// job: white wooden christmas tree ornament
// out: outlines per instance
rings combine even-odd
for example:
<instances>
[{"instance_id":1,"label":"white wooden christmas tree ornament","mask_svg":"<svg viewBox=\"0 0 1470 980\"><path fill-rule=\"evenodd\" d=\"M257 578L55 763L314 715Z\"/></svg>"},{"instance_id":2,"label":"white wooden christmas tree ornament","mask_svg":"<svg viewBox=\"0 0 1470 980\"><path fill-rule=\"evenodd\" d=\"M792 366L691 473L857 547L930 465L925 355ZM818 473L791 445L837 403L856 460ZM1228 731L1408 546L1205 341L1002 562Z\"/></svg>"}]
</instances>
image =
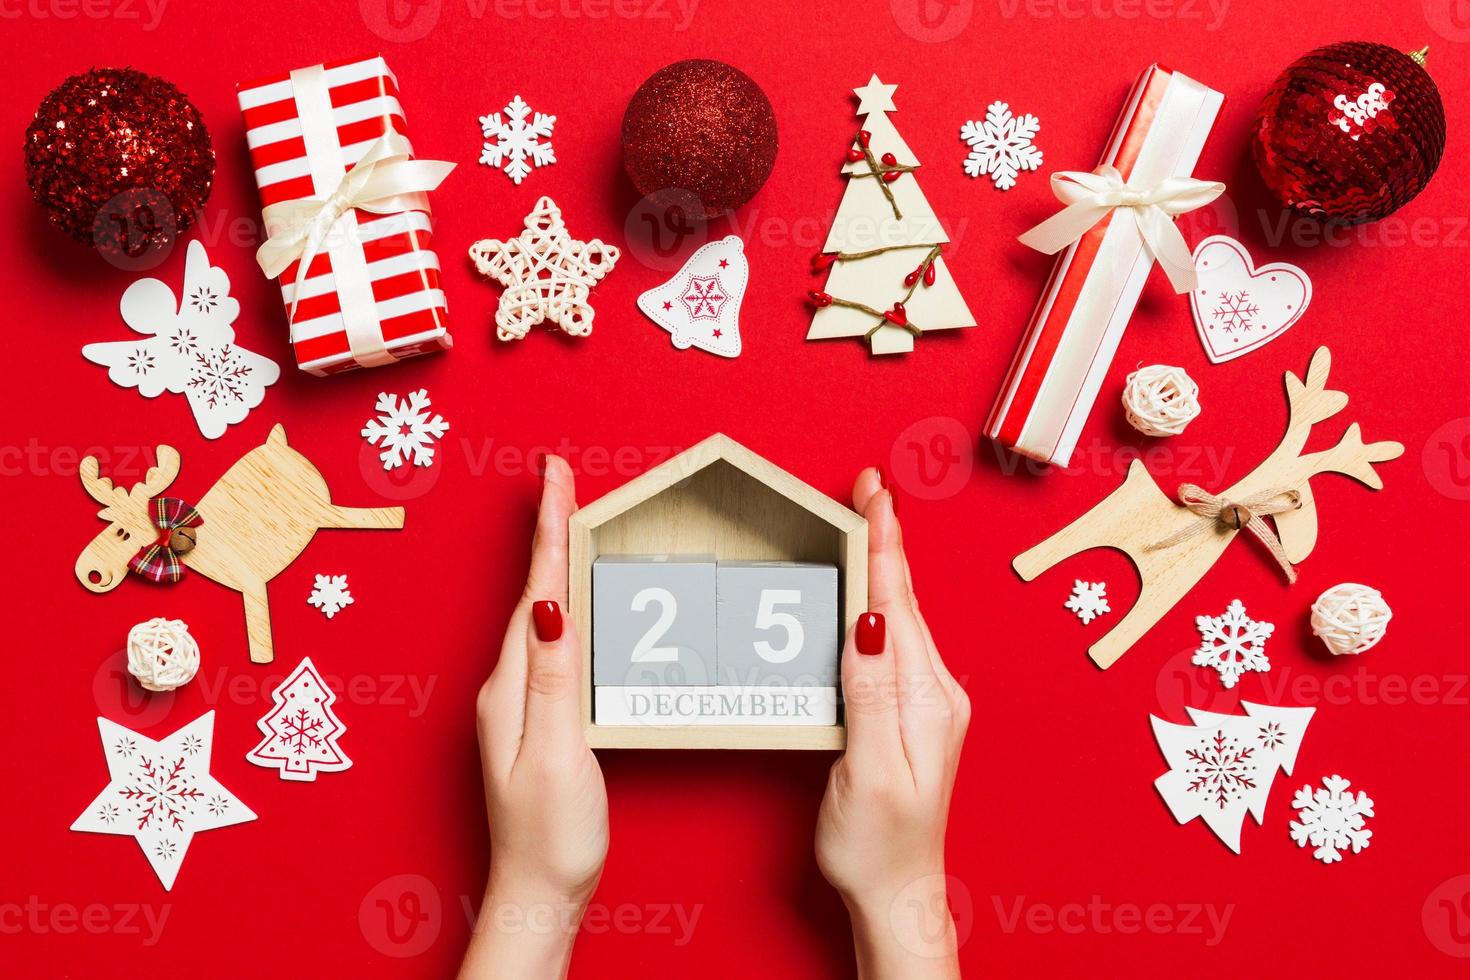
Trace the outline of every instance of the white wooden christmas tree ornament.
<instances>
[{"instance_id":1,"label":"white wooden christmas tree ornament","mask_svg":"<svg viewBox=\"0 0 1470 980\"><path fill-rule=\"evenodd\" d=\"M884 85L875 74L867 85L855 90L862 124L842 169L847 186L822 252L813 258L813 272L831 271L823 289L808 293L815 310L807 340L857 336L866 339L873 355L912 351L915 339L926 332L975 326L975 321L943 259L943 246L950 240L920 188L916 175L920 163L889 119L896 85Z\"/></svg>"},{"instance_id":2,"label":"white wooden christmas tree ornament","mask_svg":"<svg viewBox=\"0 0 1470 980\"><path fill-rule=\"evenodd\" d=\"M1290 775L1314 708L1273 707L1241 701L1242 715L1230 715L1185 708L1193 724L1181 725L1151 716L1150 720L1159 746L1170 768L1154 784L1177 821L1182 824L1199 817L1234 853L1240 853L1241 828L1248 813L1262 824L1269 792L1278 770Z\"/></svg>"},{"instance_id":3,"label":"white wooden christmas tree ornament","mask_svg":"<svg viewBox=\"0 0 1470 980\"><path fill-rule=\"evenodd\" d=\"M1355 583L1342 583L1323 592L1312 605L1311 624L1313 632L1334 655L1359 655L1377 645L1384 636L1393 612L1380 592L1368 586Z\"/></svg>"},{"instance_id":4,"label":"white wooden christmas tree ornament","mask_svg":"<svg viewBox=\"0 0 1470 980\"><path fill-rule=\"evenodd\" d=\"M739 315L749 276L749 269L740 237L731 235L718 241L705 244L694 252L675 276L665 283L642 294L637 301L642 312L671 335L674 346L682 350L693 346L720 356L737 357L742 349Z\"/></svg>"},{"instance_id":5,"label":"white wooden christmas tree ornament","mask_svg":"<svg viewBox=\"0 0 1470 980\"><path fill-rule=\"evenodd\" d=\"M185 395L203 437L218 439L230 425L241 422L262 401L266 387L279 380L279 366L269 359L235 345L233 323L239 312L239 302L229 295L229 279L222 269L212 266L203 246L197 239L188 245L182 298L176 297L170 287L159 279L145 278L132 283L122 296L119 309L124 320L143 339L88 344L81 349L84 358L108 368L108 377L119 386L136 388L145 398L154 398L166 391Z\"/></svg>"}]
</instances>

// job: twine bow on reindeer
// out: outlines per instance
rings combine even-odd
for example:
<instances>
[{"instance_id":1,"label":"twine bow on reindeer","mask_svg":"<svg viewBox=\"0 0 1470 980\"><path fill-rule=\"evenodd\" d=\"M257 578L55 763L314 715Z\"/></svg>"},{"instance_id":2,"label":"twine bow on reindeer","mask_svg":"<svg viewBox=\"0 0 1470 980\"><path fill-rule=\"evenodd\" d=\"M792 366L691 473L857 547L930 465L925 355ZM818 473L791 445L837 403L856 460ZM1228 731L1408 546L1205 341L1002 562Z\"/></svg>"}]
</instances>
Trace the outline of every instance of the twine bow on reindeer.
<instances>
[{"instance_id":1,"label":"twine bow on reindeer","mask_svg":"<svg viewBox=\"0 0 1470 980\"><path fill-rule=\"evenodd\" d=\"M1264 491L1236 500L1214 495L1194 484L1183 484L1178 488L1179 503L1200 518L1168 537L1148 547L1148 551L1167 549L1216 527L1248 531L1264 544L1285 574L1289 583L1295 583L1296 572L1278 536L1263 518L1296 510L1302 506L1302 496L1299 490L1285 488Z\"/></svg>"},{"instance_id":2,"label":"twine bow on reindeer","mask_svg":"<svg viewBox=\"0 0 1470 980\"><path fill-rule=\"evenodd\" d=\"M1146 247L1163 269L1177 294L1194 290L1197 280L1190 249L1172 219L1210 203L1226 189L1223 183L1184 177L1167 177L1151 187L1133 187L1112 165L1100 165L1094 173L1063 171L1052 174L1051 189L1066 208L1019 236L1021 243L1050 255L1061 251L1075 242L1119 207L1131 210Z\"/></svg>"},{"instance_id":3,"label":"twine bow on reindeer","mask_svg":"<svg viewBox=\"0 0 1470 980\"><path fill-rule=\"evenodd\" d=\"M179 581L183 576L185 567L179 557L195 547L194 533L192 529L203 525L203 519L196 508L179 498L171 497L159 497L150 502L150 521L160 532L158 539L138 551L129 561L128 567L131 572L155 583L170 584Z\"/></svg>"}]
</instances>

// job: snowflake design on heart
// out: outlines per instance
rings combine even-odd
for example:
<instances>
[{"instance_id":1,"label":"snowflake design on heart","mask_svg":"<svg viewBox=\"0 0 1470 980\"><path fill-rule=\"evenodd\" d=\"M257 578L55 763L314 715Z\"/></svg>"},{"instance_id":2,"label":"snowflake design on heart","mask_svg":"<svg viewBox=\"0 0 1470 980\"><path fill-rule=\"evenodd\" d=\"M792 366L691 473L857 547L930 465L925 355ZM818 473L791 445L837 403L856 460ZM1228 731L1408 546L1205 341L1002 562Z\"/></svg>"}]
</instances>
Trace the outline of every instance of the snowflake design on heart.
<instances>
[{"instance_id":1,"label":"snowflake design on heart","mask_svg":"<svg viewBox=\"0 0 1470 980\"><path fill-rule=\"evenodd\" d=\"M313 589L307 601L319 609L330 619L337 613L354 601L348 588L347 575L326 575L316 574Z\"/></svg>"},{"instance_id":2,"label":"snowflake design on heart","mask_svg":"<svg viewBox=\"0 0 1470 980\"><path fill-rule=\"evenodd\" d=\"M720 310L728 298L721 286L717 276L705 277L691 276L690 285L682 300L689 312L691 319L718 319Z\"/></svg>"},{"instance_id":3,"label":"snowflake design on heart","mask_svg":"<svg viewBox=\"0 0 1470 980\"><path fill-rule=\"evenodd\" d=\"M518 94L502 111L479 117L485 141L480 159L482 164L502 169L517 186L534 168L556 163L551 137L556 117L537 111L529 124L525 121L532 111L529 105Z\"/></svg>"},{"instance_id":4,"label":"snowflake design on heart","mask_svg":"<svg viewBox=\"0 0 1470 980\"><path fill-rule=\"evenodd\" d=\"M426 389L418 389L405 399L390 393L380 393L375 408L379 415L362 426L361 434L371 445L383 447L379 457L386 471L405 465L411 458L414 465L427 467L432 464L435 450L432 443L446 433L449 425L439 414L429 415L431 402Z\"/></svg>"},{"instance_id":5,"label":"snowflake design on heart","mask_svg":"<svg viewBox=\"0 0 1470 980\"><path fill-rule=\"evenodd\" d=\"M207 406L213 408L225 403L242 403L245 399L245 389L253 369L246 364L232 345L225 345L214 349L195 353L193 368L186 386L200 394Z\"/></svg>"},{"instance_id":6,"label":"snowflake design on heart","mask_svg":"<svg viewBox=\"0 0 1470 980\"><path fill-rule=\"evenodd\" d=\"M304 754L308 748L315 748L321 745L324 725L322 719L312 716L308 709L302 708L283 718L280 739L298 755Z\"/></svg>"},{"instance_id":7,"label":"snowflake design on heart","mask_svg":"<svg viewBox=\"0 0 1470 980\"><path fill-rule=\"evenodd\" d=\"M1237 329L1246 330L1251 328L1260 311L1259 306L1251 302L1247 291L1221 293L1220 304L1211 314L1227 334Z\"/></svg>"},{"instance_id":8,"label":"snowflake design on heart","mask_svg":"<svg viewBox=\"0 0 1470 980\"><path fill-rule=\"evenodd\" d=\"M1254 748L1240 745L1237 740L1226 735L1223 729L1219 729L1185 754L1188 761L1185 774L1190 779L1187 792L1199 792L1223 810L1240 795L1256 786L1255 777L1257 765L1253 758Z\"/></svg>"},{"instance_id":9,"label":"snowflake design on heart","mask_svg":"<svg viewBox=\"0 0 1470 980\"><path fill-rule=\"evenodd\" d=\"M1014 117L1007 103L996 101L989 106L984 121L965 121L959 136L972 148L964 163L964 170L972 179L989 174L996 189L1004 191L1014 186L1018 173L1023 170L1034 171L1042 164L1042 152L1031 143L1039 131L1039 120L1032 113Z\"/></svg>"},{"instance_id":10,"label":"snowflake design on heart","mask_svg":"<svg viewBox=\"0 0 1470 980\"><path fill-rule=\"evenodd\" d=\"M195 786L193 776L186 771L184 760L179 758L166 765L140 756L133 780L122 788L117 795L131 805L139 829L166 822L175 829L182 829L185 825L184 818L192 815L194 806L202 795L201 791Z\"/></svg>"},{"instance_id":11,"label":"snowflake design on heart","mask_svg":"<svg viewBox=\"0 0 1470 980\"><path fill-rule=\"evenodd\" d=\"M1105 583L1100 582L1088 583L1082 580L1075 580L1071 595L1064 604L1066 608L1074 612L1083 624L1089 624L1100 615L1111 611L1107 601Z\"/></svg>"},{"instance_id":12,"label":"snowflake design on heart","mask_svg":"<svg viewBox=\"0 0 1470 980\"><path fill-rule=\"evenodd\" d=\"M1245 608L1240 599L1232 601L1223 615L1214 617L1197 616L1195 621L1203 639L1192 660L1193 665L1214 668L1219 672L1223 686L1228 689L1234 686L1242 674L1247 671L1265 672L1271 668L1264 650L1265 641L1274 633L1274 624L1254 621L1246 616Z\"/></svg>"},{"instance_id":13,"label":"snowflake design on heart","mask_svg":"<svg viewBox=\"0 0 1470 980\"><path fill-rule=\"evenodd\" d=\"M1291 806L1299 811L1299 820L1290 821L1290 834L1300 847L1314 846L1313 856L1327 864L1342 860L1342 850L1350 849L1357 854L1369 845L1373 832L1365 828L1365 818L1375 816L1373 800L1361 790L1355 794L1349 791L1350 781L1337 774L1323 778L1322 787L1314 789L1311 785L1303 786L1295 795Z\"/></svg>"}]
</instances>

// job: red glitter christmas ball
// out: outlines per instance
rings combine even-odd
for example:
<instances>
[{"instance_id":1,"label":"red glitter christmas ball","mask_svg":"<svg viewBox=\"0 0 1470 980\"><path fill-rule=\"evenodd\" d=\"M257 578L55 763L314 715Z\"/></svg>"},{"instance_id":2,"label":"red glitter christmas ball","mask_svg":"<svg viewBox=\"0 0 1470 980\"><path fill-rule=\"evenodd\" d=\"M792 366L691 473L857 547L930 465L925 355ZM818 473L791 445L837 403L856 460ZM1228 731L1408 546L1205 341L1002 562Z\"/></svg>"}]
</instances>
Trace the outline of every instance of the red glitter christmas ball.
<instances>
[{"instance_id":1,"label":"red glitter christmas ball","mask_svg":"<svg viewBox=\"0 0 1470 980\"><path fill-rule=\"evenodd\" d=\"M1260 107L1254 124L1253 155L1264 181L1282 203L1296 212L1326 221L1361 223L1380 219L1407 203L1425 187L1438 166L1445 144L1445 116L1439 91L1424 68L1424 51L1410 55L1378 43L1347 42L1316 49L1290 65L1275 82Z\"/></svg>"},{"instance_id":2,"label":"red glitter christmas ball","mask_svg":"<svg viewBox=\"0 0 1470 980\"><path fill-rule=\"evenodd\" d=\"M209 135L197 109L177 87L162 79L131 69L95 69L66 79L44 98L25 134L25 165L29 188L54 225L78 241L92 245L112 260L128 261L165 246L192 224L211 191L215 159Z\"/></svg>"},{"instance_id":3,"label":"red glitter christmas ball","mask_svg":"<svg viewBox=\"0 0 1470 980\"><path fill-rule=\"evenodd\" d=\"M762 89L744 73L724 63L710 60L685 60L660 69L639 87L629 104L622 124L622 151L625 170L640 194L687 201L698 199L689 205L703 210L695 217L710 217L741 207L762 187L773 167L778 148L777 127L771 104Z\"/></svg>"}]
</instances>

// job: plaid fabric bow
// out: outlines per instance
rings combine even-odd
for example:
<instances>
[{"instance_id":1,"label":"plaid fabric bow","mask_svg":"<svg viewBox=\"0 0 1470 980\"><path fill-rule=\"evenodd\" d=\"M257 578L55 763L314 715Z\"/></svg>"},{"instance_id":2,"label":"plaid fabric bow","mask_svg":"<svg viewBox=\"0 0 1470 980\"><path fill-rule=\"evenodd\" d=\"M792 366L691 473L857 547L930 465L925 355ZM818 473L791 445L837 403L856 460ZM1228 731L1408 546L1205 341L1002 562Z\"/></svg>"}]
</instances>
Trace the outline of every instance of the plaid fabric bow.
<instances>
[{"instance_id":1,"label":"plaid fabric bow","mask_svg":"<svg viewBox=\"0 0 1470 980\"><path fill-rule=\"evenodd\" d=\"M151 521L161 532L156 541L139 550L129 561L129 571L156 583L174 583L183 577L185 567L170 542L173 531L177 528L202 526L204 520L196 509L178 497L160 497L150 501Z\"/></svg>"}]
</instances>

